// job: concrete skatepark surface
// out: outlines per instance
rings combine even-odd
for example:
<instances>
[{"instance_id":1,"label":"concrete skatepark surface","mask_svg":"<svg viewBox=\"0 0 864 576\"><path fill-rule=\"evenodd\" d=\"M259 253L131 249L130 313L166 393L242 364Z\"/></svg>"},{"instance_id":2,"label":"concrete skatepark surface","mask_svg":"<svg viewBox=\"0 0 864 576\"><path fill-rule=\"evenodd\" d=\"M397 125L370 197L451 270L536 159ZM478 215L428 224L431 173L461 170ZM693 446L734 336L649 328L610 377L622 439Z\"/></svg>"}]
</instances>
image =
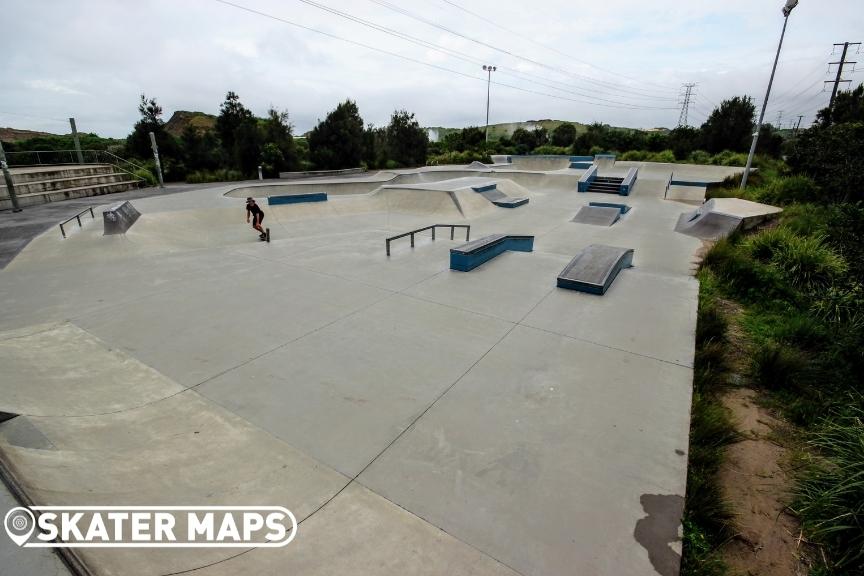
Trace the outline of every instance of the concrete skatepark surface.
<instances>
[{"instance_id":1,"label":"concrete skatepark surface","mask_svg":"<svg viewBox=\"0 0 864 576\"><path fill-rule=\"evenodd\" d=\"M580 170L540 172L452 167L280 184L280 193L327 191L328 202L264 207L273 243L261 243L245 221L243 197L270 193L265 186L228 184L132 202L142 217L123 235L103 236L101 222L87 222L64 241L53 228L36 238L0 273L0 366L0 410L21 415L0 425L0 460L35 503L60 505L278 505L290 508L300 523L296 539L284 549L79 549L74 552L93 574L328 574L677 575L685 482L698 286L691 270L701 240L674 232L675 223L689 205L662 199L670 168L641 163L640 177L627 202L635 209L612 227L576 226L570 221L580 208L607 195L575 192ZM468 274L448 270L449 249L465 242L445 234L394 241L389 259L383 250L385 237L437 223L470 224L472 237L513 233L535 235L534 252L505 252ZM602 297L556 288L556 276L579 251L592 244L633 247L635 262ZM458 209L451 193L460 198L468 177L494 182L508 195L532 198L517 210L496 207L469 187L470 209Z\"/></svg>"}]
</instances>

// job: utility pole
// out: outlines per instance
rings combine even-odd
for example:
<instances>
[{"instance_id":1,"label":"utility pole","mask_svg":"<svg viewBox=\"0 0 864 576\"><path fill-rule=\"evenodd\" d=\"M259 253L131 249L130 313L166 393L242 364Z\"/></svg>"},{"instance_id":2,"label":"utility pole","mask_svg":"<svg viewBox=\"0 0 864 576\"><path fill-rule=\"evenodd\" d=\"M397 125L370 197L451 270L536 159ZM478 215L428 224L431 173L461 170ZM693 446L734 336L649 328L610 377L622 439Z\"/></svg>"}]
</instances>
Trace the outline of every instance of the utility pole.
<instances>
[{"instance_id":1,"label":"utility pole","mask_svg":"<svg viewBox=\"0 0 864 576\"><path fill-rule=\"evenodd\" d=\"M488 142L489 138L489 119L490 103L491 81L491 73L497 70L497 66L487 65L483 65L483 70L487 72L487 95L486 118L485 141Z\"/></svg>"},{"instance_id":2,"label":"utility pole","mask_svg":"<svg viewBox=\"0 0 864 576\"><path fill-rule=\"evenodd\" d=\"M12 204L13 212L21 212L22 210L19 205L14 189L14 185L11 174L9 170L5 154L2 145L2 141L0 141L0 163L7 188L7 191Z\"/></svg>"},{"instance_id":3,"label":"utility pole","mask_svg":"<svg viewBox=\"0 0 864 576\"><path fill-rule=\"evenodd\" d=\"M79 138L76 126L75 118L69 118L70 125L71 127L71 131L77 156L78 164L84 164L83 156L82 152Z\"/></svg>"},{"instance_id":4,"label":"utility pole","mask_svg":"<svg viewBox=\"0 0 864 576\"><path fill-rule=\"evenodd\" d=\"M154 156L155 164L157 171L158 179L160 188L164 188L164 184L163 177L159 155L154 132L149 132L149 135Z\"/></svg>"},{"instance_id":5,"label":"utility pole","mask_svg":"<svg viewBox=\"0 0 864 576\"><path fill-rule=\"evenodd\" d=\"M771 91L788 22L788 17L797 5L800 0L787 0L782 10L784 21L780 39L777 50L769 82L758 123L755 128L746 166L741 180L740 189L745 190L756 149Z\"/></svg>"},{"instance_id":6,"label":"utility pole","mask_svg":"<svg viewBox=\"0 0 864 576\"><path fill-rule=\"evenodd\" d=\"M793 134L797 135L800 129L800 126L804 116L803 115L799 115L797 124L794 129Z\"/></svg>"},{"instance_id":7,"label":"utility pole","mask_svg":"<svg viewBox=\"0 0 864 576\"><path fill-rule=\"evenodd\" d=\"M783 129L782 128L782 124L783 112L784 111L780 110L777 115L777 119L775 125L777 130Z\"/></svg>"},{"instance_id":8,"label":"utility pole","mask_svg":"<svg viewBox=\"0 0 864 576\"><path fill-rule=\"evenodd\" d=\"M688 122L689 108L691 104L694 88L698 85L695 83L687 83L682 85L683 93L681 96L682 100L680 103L683 105L679 116L678 127L688 126Z\"/></svg>"},{"instance_id":9,"label":"utility pole","mask_svg":"<svg viewBox=\"0 0 864 576\"><path fill-rule=\"evenodd\" d=\"M843 46L842 55L840 61L830 63L829 66L834 65L838 66L837 74L835 80L831 81L825 81L826 84L830 83L834 84L828 110L833 110L834 103L838 92L839 85L842 83L851 83L851 80L846 80L842 79L843 68L845 64L855 64L858 62L852 61L847 61L846 58L849 46L860 46L861 42L855 43L846 42L842 43L834 44L835 49L840 46Z\"/></svg>"}]
</instances>

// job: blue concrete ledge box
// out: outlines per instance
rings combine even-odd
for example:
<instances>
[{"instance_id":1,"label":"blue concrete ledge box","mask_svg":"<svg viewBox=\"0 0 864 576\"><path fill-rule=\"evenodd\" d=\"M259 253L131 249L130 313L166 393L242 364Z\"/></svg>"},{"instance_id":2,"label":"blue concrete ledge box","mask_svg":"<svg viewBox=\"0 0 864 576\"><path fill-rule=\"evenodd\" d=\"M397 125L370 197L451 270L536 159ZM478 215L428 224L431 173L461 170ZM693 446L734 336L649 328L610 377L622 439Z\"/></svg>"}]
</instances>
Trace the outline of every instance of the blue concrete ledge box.
<instances>
[{"instance_id":1,"label":"blue concrete ledge box","mask_svg":"<svg viewBox=\"0 0 864 576\"><path fill-rule=\"evenodd\" d=\"M268 205L276 205L300 203L315 202L320 202L327 201L327 193L306 193L304 194L297 194L277 196L268 196Z\"/></svg>"},{"instance_id":2,"label":"blue concrete ledge box","mask_svg":"<svg viewBox=\"0 0 864 576\"><path fill-rule=\"evenodd\" d=\"M602 207L606 207L619 208L621 215L625 214L630 211L631 207L625 204L612 203L600 202L589 202L589 206Z\"/></svg>"},{"instance_id":3,"label":"blue concrete ledge box","mask_svg":"<svg viewBox=\"0 0 864 576\"><path fill-rule=\"evenodd\" d=\"M472 241L450 250L450 268L459 271L468 272L506 251L516 251L529 252L533 251L534 236L523 236L495 234Z\"/></svg>"}]
</instances>

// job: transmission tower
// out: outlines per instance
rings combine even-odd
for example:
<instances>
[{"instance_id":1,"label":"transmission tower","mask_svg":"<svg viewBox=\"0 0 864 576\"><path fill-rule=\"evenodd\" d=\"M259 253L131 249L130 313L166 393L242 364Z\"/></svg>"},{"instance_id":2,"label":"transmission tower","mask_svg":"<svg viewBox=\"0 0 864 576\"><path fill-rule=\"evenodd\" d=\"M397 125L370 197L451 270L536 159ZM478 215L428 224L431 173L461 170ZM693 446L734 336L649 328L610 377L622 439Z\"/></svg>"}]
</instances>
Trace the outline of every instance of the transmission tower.
<instances>
[{"instance_id":1,"label":"transmission tower","mask_svg":"<svg viewBox=\"0 0 864 576\"><path fill-rule=\"evenodd\" d=\"M829 66L837 65L838 67L837 74L835 80L825 81L825 84L834 84L833 88L829 108L833 109L834 102L838 91L839 85L845 83L851 83L851 80L845 79L842 78L844 65L849 64L856 64L856 62L846 60L849 46L856 46L857 48L856 54L860 52L861 43L859 42L854 43L844 42L845 43L834 44L835 52L838 47L842 47L842 53L840 61L830 63Z\"/></svg>"},{"instance_id":2,"label":"transmission tower","mask_svg":"<svg viewBox=\"0 0 864 576\"><path fill-rule=\"evenodd\" d=\"M689 109L691 105L693 96L695 97L694 90L697 85L696 83L687 83L682 85L682 92L680 96L681 100L679 102L682 106L677 127L688 126L688 119Z\"/></svg>"}]
</instances>

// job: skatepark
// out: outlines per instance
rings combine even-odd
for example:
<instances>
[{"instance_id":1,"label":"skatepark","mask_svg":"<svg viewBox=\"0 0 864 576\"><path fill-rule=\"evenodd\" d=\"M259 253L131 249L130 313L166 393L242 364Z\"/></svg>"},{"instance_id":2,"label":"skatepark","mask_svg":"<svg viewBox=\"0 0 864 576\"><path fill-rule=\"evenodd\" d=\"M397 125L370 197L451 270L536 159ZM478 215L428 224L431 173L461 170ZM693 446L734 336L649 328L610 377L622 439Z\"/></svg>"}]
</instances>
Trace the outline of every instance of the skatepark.
<instances>
[{"instance_id":1,"label":"skatepark","mask_svg":"<svg viewBox=\"0 0 864 576\"><path fill-rule=\"evenodd\" d=\"M34 239L0 273L1 411L12 417L0 423L0 463L12 483L33 503L59 505L280 505L292 510L299 524L295 540L283 549L79 549L74 558L92 574L456 574L546 576L565 574L675 576L680 556L698 291L694 270L704 240L719 237L716 226L701 235L698 222L722 219L724 234L748 219L776 212L768 207L723 204L721 217L702 207L706 184L740 172L739 168L606 161L583 171L566 159L514 157L483 165L433 167L340 177L212 186L132 201L140 217L124 234L104 235L100 214L111 198L93 199L97 216L63 237L55 226ZM617 249L594 294L560 280L569 270L590 269L597 246ZM451 269L451 253L476 255L477 244L466 247L466 231L446 225L470 226L470 242L532 238L532 245L504 246L462 270ZM272 241L260 242L243 218L245 197L259 198ZM626 195L578 191L590 170L628 186ZM325 200L268 204L268 198L321 195ZM434 225L446 226L391 240L385 239Z\"/></svg>"}]
</instances>

